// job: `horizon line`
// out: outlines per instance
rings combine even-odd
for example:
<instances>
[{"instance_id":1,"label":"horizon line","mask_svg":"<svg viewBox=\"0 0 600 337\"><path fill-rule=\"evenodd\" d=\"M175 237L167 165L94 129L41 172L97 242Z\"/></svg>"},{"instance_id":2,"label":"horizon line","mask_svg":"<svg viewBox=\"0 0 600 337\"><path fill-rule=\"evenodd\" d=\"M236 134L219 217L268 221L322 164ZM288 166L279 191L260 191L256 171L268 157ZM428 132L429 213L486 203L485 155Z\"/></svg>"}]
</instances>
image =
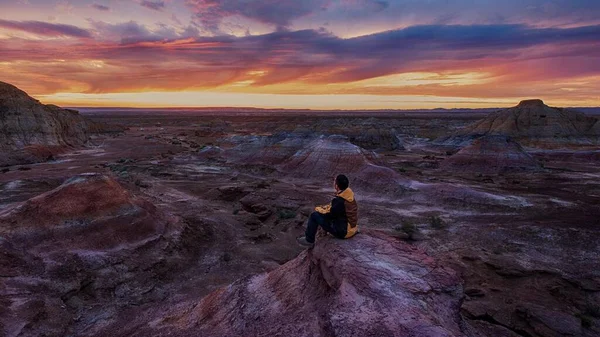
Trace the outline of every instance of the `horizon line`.
<instances>
[{"instance_id":1,"label":"horizon line","mask_svg":"<svg viewBox=\"0 0 600 337\"><path fill-rule=\"evenodd\" d=\"M309 108L267 108L247 106L248 107L220 106L189 106L185 107L169 106L147 107L110 106L68 106L66 105L61 108L69 109L110 110L122 109L123 110L209 110L213 109L224 110L249 110L272 111L312 111L316 112L323 111L340 111L359 112L398 111L398 112L405 111L424 111L447 110L480 110L503 109L514 107L518 105L507 107L496 106L484 107L467 107L461 108L457 107L451 108L440 107L434 108L403 108L359 109L346 109L342 108L332 109L325 108L321 109ZM564 106L559 108L584 109L595 109L600 108L600 106Z\"/></svg>"}]
</instances>

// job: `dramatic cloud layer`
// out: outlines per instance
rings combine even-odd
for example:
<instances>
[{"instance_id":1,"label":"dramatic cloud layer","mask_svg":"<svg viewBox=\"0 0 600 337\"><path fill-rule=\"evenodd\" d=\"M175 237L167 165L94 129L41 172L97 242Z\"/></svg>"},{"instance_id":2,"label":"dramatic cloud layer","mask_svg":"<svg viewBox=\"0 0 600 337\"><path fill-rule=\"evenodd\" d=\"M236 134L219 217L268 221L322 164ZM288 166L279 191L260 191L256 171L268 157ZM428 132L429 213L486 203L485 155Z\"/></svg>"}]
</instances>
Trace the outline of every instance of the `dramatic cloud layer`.
<instances>
[{"instance_id":1,"label":"dramatic cloud layer","mask_svg":"<svg viewBox=\"0 0 600 337\"><path fill-rule=\"evenodd\" d=\"M237 15L256 20L260 22L274 25L281 28L289 26L292 20L305 16L312 13L316 10L325 10L327 5L331 1L323 0L307 0L299 1L247 0L243 1L237 0L186 0L186 4L192 8L200 24L204 25L212 31L218 31L221 21L225 18Z\"/></svg>"},{"instance_id":2,"label":"dramatic cloud layer","mask_svg":"<svg viewBox=\"0 0 600 337\"><path fill-rule=\"evenodd\" d=\"M141 5L150 9L157 10L161 10L165 8L165 2L163 1L154 1L142 0L140 3Z\"/></svg>"},{"instance_id":3,"label":"dramatic cloud layer","mask_svg":"<svg viewBox=\"0 0 600 337\"><path fill-rule=\"evenodd\" d=\"M318 0L297 1L243 0L174 0L164 1L111 2L110 8L102 3L91 2L71 10L70 17L79 18L65 23L58 13L56 22L0 19L0 80L12 82L37 95L57 95L44 97L65 102L76 93L84 93L87 100L95 94L105 94L106 105L112 105L110 94L143 92L202 91L239 94L240 99L250 94L290 95L368 95L371 107L388 106L390 101L402 108L402 97L414 105L414 96L435 102L459 102L463 105L507 102L528 97L539 97L565 105L599 105L600 60L600 5L594 1L505 1L501 4L473 6L473 1L456 0L451 8L448 1ZM115 12L132 9L135 14L125 21ZM530 23L522 17L524 11L539 20ZM19 13L28 5L20 4L7 9ZM134 10L141 5L152 10ZM414 15L421 13L423 18L420 22ZM393 15L399 19L391 24ZM352 27L343 32L344 25ZM230 98L222 105L230 105Z\"/></svg>"},{"instance_id":4,"label":"dramatic cloud layer","mask_svg":"<svg viewBox=\"0 0 600 337\"><path fill-rule=\"evenodd\" d=\"M45 36L60 36L83 37L91 37L90 31L66 24L57 24L38 21L13 21L0 19L0 28L4 28L10 30L15 30Z\"/></svg>"},{"instance_id":5,"label":"dramatic cloud layer","mask_svg":"<svg viewBox=\"0 0 600 337\"><path fill-rule=\"evenodd\" d=\"M111 8L107 6L94 3L93 5L92 3L92 8L102 11L109 11L110 9Z\"/></svg>"}]
</instances>

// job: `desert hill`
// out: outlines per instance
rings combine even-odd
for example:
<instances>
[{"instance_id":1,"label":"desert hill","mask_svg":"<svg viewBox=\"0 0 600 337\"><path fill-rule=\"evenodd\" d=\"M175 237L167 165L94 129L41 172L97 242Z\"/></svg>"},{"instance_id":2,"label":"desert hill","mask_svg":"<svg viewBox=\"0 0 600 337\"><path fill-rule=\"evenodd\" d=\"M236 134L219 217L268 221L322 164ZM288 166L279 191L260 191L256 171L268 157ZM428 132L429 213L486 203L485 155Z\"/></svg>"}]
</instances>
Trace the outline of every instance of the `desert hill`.
<instances>
[{"instance_id":1,"label":"desert hill","mask_svg":"<svg viewBox=\"0 0 600 337\"><path fill-rule=\"evenodd\" d=\"M0 82L0 147L14 149L22 148L29 145L66 146L82 145L89 139L89 127L86 121L76 110L62 109L53 105L45 105L36 100L23 91L7 83Z\"/></svg>"},{"instance_id":2,"label":"desert hill","mask_svg":"<svg viewBox=\"0 0 600 337\"><path fill-rule=\"evenodd\" d=\"M158 209L151 203L134 195L111 177L98 174L84 174L69 179L57 188L0 211L0 253L4 256L0 265L0 273L3 277L0 287L0 335L15 336L56 336L75 335L68 329L83 314L95 315L91 303L103 303L105 312L110 312L109 306L160 300L163 295L160 281L174 270L180 270L210 236L207 232L190 232L189 225Z\"/></svg>"},{"instance_id":3,"label":"desert hill","mask_svg":"<svg viewBox=\"0 0 600 337\"><path fill-rule=\"evenodd\" d=\"M61 108L54 105L46 105L31 97L27 93L8 83L0 82L0 151L0 167L41 162L51 159L70 148L86 145L92 135L104 133L108 134L121 133L124 128L90 121L74 110Z\"/></svg>"},{"instance_id":4,"label":"desert hill","mask_svg":"<svg viewBox=\"0 0 600 337\"><path fill-rule=\"evenodd\" d=\"M281 169L290 176L298 178L315 179L326 181L333 179L339 173L343 172L349 175L353 186L374 189L379 192L390 191L400 191L404 189L403 185L407 184L407 180L391 169L386 167L377 165L375 154L349 142L345 136L323 136L314 140L299 150L281 165Z\"/></svg>"},{"instance_id":5,"label":"desert hill","mask_svg":"<svg viewBox=\"0 0 600 337\"><path fill-rule=\"evenodd\" d=\"M468 126L448 137L444 137L441 142L448 144L464 145L473 139L485 135L500 135L509 136L519 143L527 145L548 144L583 144L599 142L600 134L600 120L575 110L547 106L542 100L534 99L520 102L517 106L492 113L485 118Z\"/></svg>"},{"instance_id":6,"label":"desert hill","mask_svg":"<svg viewBox=\"0 0 600 337\"><path fill-rule=\"evenodd\" d=\"M541 165L517 143L508 137L501 135L489 135L473 140L473 143L464 147L460 151L443 161L441 165L441 169L463 172L477 172L491 174L495 174L510 171L535 171L541 169Z\"/></svg>"}]
</instances>

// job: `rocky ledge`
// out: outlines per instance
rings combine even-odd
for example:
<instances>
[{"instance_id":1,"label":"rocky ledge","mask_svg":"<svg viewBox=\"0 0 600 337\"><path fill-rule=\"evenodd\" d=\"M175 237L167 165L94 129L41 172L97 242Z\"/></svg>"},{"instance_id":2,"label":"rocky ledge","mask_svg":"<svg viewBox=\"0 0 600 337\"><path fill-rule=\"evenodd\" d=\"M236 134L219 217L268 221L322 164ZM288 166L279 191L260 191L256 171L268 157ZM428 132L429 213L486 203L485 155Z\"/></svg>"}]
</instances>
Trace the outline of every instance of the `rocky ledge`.
<instances>
[{"instance_id":1,"label":"rocky ledge","mask_svg":"<svg viewBox=\"0 0 600 337\"><path fill-rule=\"evenodd\" d=\"M461 280L453 270L443 266L419 249L380 232L368 231L348 240L340 240L329 237L321 238L314 249L305 251L293 260L271 272L240 280L207 296L198 303L190 303L172 309L163 316L142 328L137 327L128 332L141 336L327 336L462 336L460 310L463 293Z\"/></svg>"}]
</instances>

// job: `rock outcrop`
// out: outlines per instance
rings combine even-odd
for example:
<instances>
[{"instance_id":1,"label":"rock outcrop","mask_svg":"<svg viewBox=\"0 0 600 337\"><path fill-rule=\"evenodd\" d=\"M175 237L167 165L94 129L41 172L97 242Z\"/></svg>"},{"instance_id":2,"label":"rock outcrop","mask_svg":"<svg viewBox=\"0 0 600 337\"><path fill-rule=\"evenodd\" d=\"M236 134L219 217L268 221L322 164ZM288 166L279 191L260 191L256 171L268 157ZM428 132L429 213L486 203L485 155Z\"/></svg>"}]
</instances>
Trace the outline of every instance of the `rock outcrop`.
<instances>
[{"instance_id":1,"label":"rock outcrop","mask_svg":"<svg viewBox=\"0 0 600 337\"><path fill-rule=\"evenodd\" d=\"M344 172L348 173L359 172L367 166L372 165L366 157L367 153L361 148L348 142L345 137L339 136L331 136L327 137L322 137L310 143L304 148L293 155L283 166L284 171L292 173L295 176L305 178L329 178Z\"/></svg>"},{"instance_id":2,"label":"rock outcrop","mask_svg":"<svg viewBox=\"0 0 600 337\"><path fill-rule=\"evenodd\" d=\"M358 186L382 192L401 192L405 190L406 179L393 170L378 164L378 155L371 151L362 148L352 143L349 138L340 135L313 137L304 136L294 133L282 133L266 137L255 136L231 137L230 142L238 145L222 152L229 162L250 166L261 166L265 167L263 174L282 174L290 178L307 179L317 180L321 183L329 181L339 174L347 174L351 180L352 186Z\"/></svg>"},{"instance_id":3,"label":"rock outcrop","mask_svg":"<svg viewBox=\"0 0 600 337\"><path fill-rule=\"evenodd\" d=\"M189 259L210 237L209 227L195 227L161 211L152 204L134 195L110 177L99 175L81 175L69 180L57 188L0 212L0 251L3 257L0 263L0 336L49 336L82 335L79 331L98 324L94 321L81 318L100 316L109 321L118 315L117 307L159 301L166 295L161 281L172 272L186 266Z\"/></svg>"},{"instance_id":4,"label":"rock outcrop","mask_svg":"<svg viewBox=\"0 0 600 337\"><path fill-rule=\"evenodd\" d=\"M0 213L0 234L12 236L22 236L28 245L33 245L35 239L28 235L34 231L36 239L42 239L41 233L45 230L59 232L64 238L60 239L55 235L49 235L53 245L67 245L72 248L71 244L84 245L87 250L96 244L100 248L105 249L146 238L149 233L162 234L165 230L165 223L159 220L154 205L134 196L113 179L102 175L90 174L73 177L55 189L26 201L20 205Z\"/></svg>"},{"instance_id":5,"label":"rock outcrop","mask_svg":"<svg viewBox=\"0 0 600 337\"><path fill-rule=\"evenodd\" d=\"M541 169L541 165L516 142L505 136L501 135L489 135L474 140L472 144L463 148L458 152L442 162L440 168L444 170L450 170L457 172L496 174L507 172L524 171L537 171Z\"/></svg>"},{"instance_id":6,"label":"rock outcrop","mask_svg":"<svg viewBox=\"0 0 600 337\"><path fill-rule=\"evenodd\" d=\"M88 139L89 135L87 122L77 111L60 108L56 106L42 104L14 86L0 81L0 147L12 149L18 149L30 145L65 146L83 145Z\"/></svg>"},{"instance_id":7,"label":"rock outcrop","mask_svg":"<svg viewBox=\"0 0 600 337\"><path fill-rule=\"evenodd\" d=\"M365 130L360 130L360 134L349 136L351 142L363 148L370 150L385 150L389 151L398 150L404 150L404 146L402 141L393 129L389 129L377 127L371 127Z\"/></svg>"},{"instance_id":8,"label":"rock outcrop","mask_svg":"<svg viewBox=\"0 0 600 337\"><path fill-rule=\"evenodd\" d=\"M473 139L485 135L503 135L508 136L522 144L532 145L545 144L578 144L597 143L600 138L600 120L571 109L556 108L547 106L540 99L522 101L516 107L500 110L475 123L468 126L449 137L444 138L437 141L449 144L464 145Z\"/></svg>"},{"instance_id":9,"label":"rock outcrop","mask_svg":"<svg viewBox=\"0 0 600 337\"><path fill-rule=\"evenodd\" d=\"M314 249L305 251L293 260L271 272L240 280L227 287L215 291L198 303L182 305L154 320L148 325L136 325L135 332L137 336L287 336L337 336L341 337L386 336L464 336L461 326L460 308L463 292L460 278L452 270L445 267L419 249L380 232L367 232L345 241L327 237L320 239ZM123 335L133 332L126 329L122 330Z\"/></svg>"},{"instance_id":10,"label":"rock outcrop","mask_svg":"<svg viewBox=\"0 0 600 337\"><path fill-rule=\"evenodd\" d=\"M4 167L18 165L24 165L38 163L53 160L59 155L66 151L66 147L56 146L35 145L31 145L18 149L4 149L0 148L0 167Z\"/></svg>"},{"instance_id":11,"label":"rock outcrop","mask_svg":"<svg viewBox=\"0 0 600 337\"><path fill-rule=\"evenodd\" d=\"M406 180L390 168L377 165L371 161L376 158L373 153L350 143L344 136L322 136L298 151L281 166L282 171L292 177L303 178L314 178L323 181L332 179L337 175L342 173L348 175L353 186L371 187L381 192L393 189L402 190Z\"/></svg>"},{"instance_id":12,"label":"rock outcrop","mask_svg":"<svg viewBox=\"0 0 600 337\"><path fill-rule=\"evenodd\" d=\"M311 138L305 137L297 134L281 133L268 136L235 136L228 139L236 146L226 151L225 156L228 160L238 164L249 165L278 165L284 162L300 149L310 142Z\"/></svg>"},{"instance_id":13,"label":"rock outcrop","mask_svg":"<svg viewBox=\"0 0 600 337\"><path fill-rule=\"evenodd\" d=\"M73 147L85 145L93 135L102 134L118 134L124 131L124 127L94 122L83 117L76 110L63 109L54 105L44 105L17 88L4 82L0 82L0 167L38 163L53 159L57 155Z\"/></svg>"}]
</instances>

